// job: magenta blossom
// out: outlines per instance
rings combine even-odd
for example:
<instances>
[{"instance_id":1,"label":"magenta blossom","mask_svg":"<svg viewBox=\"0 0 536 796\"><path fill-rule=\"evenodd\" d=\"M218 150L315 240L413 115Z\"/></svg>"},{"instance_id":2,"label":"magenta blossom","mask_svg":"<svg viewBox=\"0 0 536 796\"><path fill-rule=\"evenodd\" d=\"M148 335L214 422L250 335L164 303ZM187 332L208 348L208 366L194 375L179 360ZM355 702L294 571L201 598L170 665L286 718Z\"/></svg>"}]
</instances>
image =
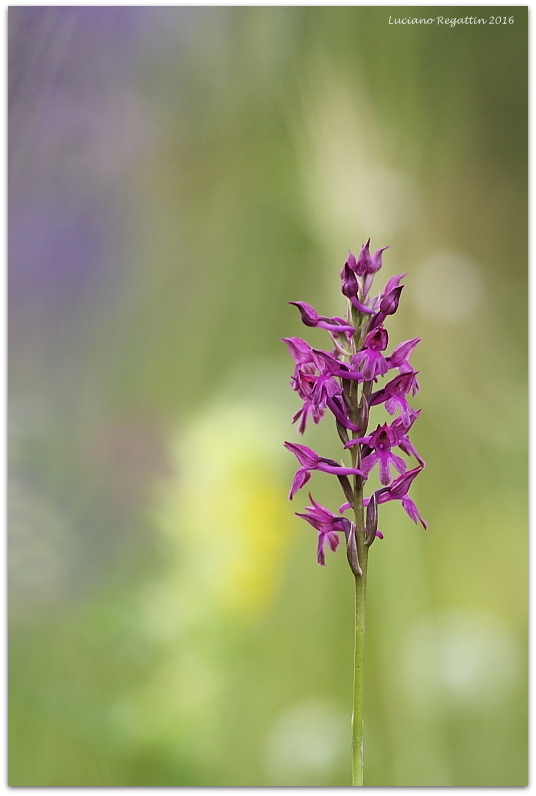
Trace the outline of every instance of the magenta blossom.
<instances>
[{"instance_id":1,"label":"magenta blossom","mask_svg":"<svg viewBox=\"0 0 536 796\"><path fill-rule=\"evenodd\" d=\"M376 381L378 376L383 376L388 371L389 366L386 360L381 353L387 347L388 341L388 332L381 326L367 333L365 338L363 348L351 357L350 362L351 366L357 371L361 370L364 381Z\"/></svg>"},{"instance_id":2,"label":"magenta blossom","mask_svg":"<svg viewBox=\"0 0 536 796\"><path fill-rule=\"evenodd\" d=\"M379 489L374 493L378 504L384 503L393 500L400 500L404 509L412 521L416 523L420 522L425 530L427 528L427 524L423 519L412 500L408 496L407 494L412 483L415 478L422 470L422 465L406 472L395 479L388 487ZM367 505L369 499L366 499L362 502Z\"/></svg>"},{"instance_id":3,"label":"magenta blossom","mask_svg":"<svg viewBox=\"0 0 536 796\"><path fill-rule=\"evenodd\" d=\"M416 374L413 370L400 374L386 384L384 388L374 393L370 396L369 405L374 405L385 403L385 409L390 414L394 414L399 408L401 418L405 424L409 426L417 418L417 412L410 407L405 396L411 391L414 396L419 388L416 379Z\"/></svg>"},{"instance_id":4,"label":"magenta blossom","mask_svg":"<svg viewBox=\"0 0 536 796\"><path fill-rule=\"evenodd\" d=\"M309 493L309 498L312 505L306 508L304 513L296 512L296 515L304 519L308 522L318 531L317 552L317 563L323 566L325 565L324 545L327 543L331 551L335 552L340 542L339 533L343 533L347 539L355 529L351 522L346 518L335 515L327 509L316 502Z\"/></svg>"},{"instance_id":5,"label":"magenta blossom","mask_svg":"<svg viewBox=\"0 0 536 796\"><path fill-rule=\"evenodd\" d=\"M399 437L396 430L386 424L379 426L371 435L365 437L361 437L346 444L345 448L357 443L362 443L373 450L361 460L361 468L366 476L370 472L373 466L378 462L380 483L387 485L391 482L389 467L390 464L400 473L404 472L407 466L403 459L392 453L391 448L398 445Z\"/></svg>"}]
</instances>

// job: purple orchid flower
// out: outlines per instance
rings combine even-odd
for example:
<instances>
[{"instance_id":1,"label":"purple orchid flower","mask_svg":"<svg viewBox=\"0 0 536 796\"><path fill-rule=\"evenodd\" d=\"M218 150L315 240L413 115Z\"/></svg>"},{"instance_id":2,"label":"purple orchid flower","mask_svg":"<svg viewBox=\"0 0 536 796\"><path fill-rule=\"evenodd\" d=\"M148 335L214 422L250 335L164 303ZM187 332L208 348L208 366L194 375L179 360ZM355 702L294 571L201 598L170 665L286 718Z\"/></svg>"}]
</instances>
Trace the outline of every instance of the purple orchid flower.
<instances>
[{"instance_id":1,"label":"purple orchid flower","mask_svg":"<svg viewBox=\"0 0 536 796\"><path fill-rule=\"evenodd\" d=\"M295 474L289 495L289 499L292 499L294 495L310 478L312 470L316 470L340 476L345 475L358 475L363 477L363 472L356 468L350 468L340 465L334 460L318 456L313 450L303 445L295 443L285 442L284 446L289 450L295 454L301 466Z\"/></svg>"},{"instance_id":2,"label":"purple orchid flower","mask_svg":"<svg viewBox=\"0 0 536 796\"><path fill-rule=\"evenodd\" d=\"M296 364L294 370L291 380L291 387L303 398L308 397L312 389L309 380L313 378L316 373L316 368L312 350L309 344L299 338L282 338L282 340L287 346L290 354Z\"/></svg>"},{"instance_id":3,"label":"purple orchid flower","mask_svg":"<svg viewBox=\"0 0 536 796\"><path fill-rule=\"evenodd\" d=\"M387 347L388 341L388 332L381 326L368 332L365 338L363 348L351 357L350 363L355 370L362 372L364 381L377 381L376 377L385 375L389 368L388 363L381 353Z\"/></svg>"},{"instance_id":4,"label":"purple orchid flower","mask_svg":"<svg viewBox=\"0 0 536 796\"><path fill-rule=\"evenodd\" d=\"M400 415L404 423L409 427L419 414L409 406L405 397L410 390L414 396L419 388L416 379L416 372L413 371L400 374L386 384L384 388L370 395L369 406L385 403L386 412L393 415L398 407L400 410Z\"/></svg>"},{"instance_id":5,"label":"purple orchid flower","mask_svg":"<svg viewBox=\"0 0 536 796\"><path fill-rule=\"evenodd\" d=\"M398 477L387 487L379 489L375 492L377 504L384 503L393 500L400 500L404 509L412 521L416 523L420 522L424 529L427 529L427 524L421 516L413 501L409 498L407 494L412 483L416 476L422 471L423 467L420 466L406 472ZM369 498L363 499L363 506L368 506Z\"/></svg>"},{"instance_id":6,"label":"purple orchid flower","mask_svg":"<svg viewBox=\"0 0 536 796\"><path fill-rule=\"evenodd\" d=\"M303 401L303 405L295 414L292 420L293 423L298 422L298 432L303 435L309 416L316 424L323 416L326 405L336 396L341 394L342 388L334 378L332 372L325 367L326 360L316 356L317 352L313 351L306 342L298 338L283 338L296 364L291 381L292 389L298 392ZM337 360L326 352L319 352L329 361L331 360L338 365ZM317 372L317 364L321 372Z\"/></svg>"},{"instance_id":7,"label":"purple orchid flower","mask_svg":"<svg viewBox=\"0 0 536 796\"><path fill-rule=\"evenodd\" d=\"M318 376L312 349L307 342L299 338L282 338L283 342L287 345L289 352L296 364L291 380L291 388L297 392L303 402L302 406L295 414L292 419L292 423L298 422L298 432L303 435L309 416L317 425L324 414L324 408L312 399Z\"/></svg>"},{"instance_id":8,"label":"purple orchid flower","mask_svg":"<svg viewBox=\"0 0 536 796\"><path fill-rule=\"evenodd\" d=\"M323 370L317 378L313 390L313 403L319 408L324 408L328 400L334 396L341 394L342 390L341 387L328 370Z\"/></svg>"},{"instance_id":9,"label":"purple orchid flower","mask_svg":"<svg viewBox=\"0 0 536 796\"><path fill-rule=\"evenodd\" d=\"M394 276L389 279L386 284L383 291L377 299L377 304L381 304L382 300L386 299L392 292L394 290L400 286L400 280L406 276L406 273L402 273ZM396 307L398 307L398 301Z\"/></svg>"},{"instance_id":10,"label":"purple orchid flower","mask_svg":"<svg viewBox=\"0 0 536 796\"><path fill-rule=\"evenodd\" d=\"M307 421L310 416L317 425L324 415L324 409L313 401L312 396L317 378L316 367L312 364L307 364L302 366L296 366L291 382L292 389L296 391L303 402L301 407L295 414L292 419L292 423L298 422L298 433L303 434L305 430Z\"/></svg>"},{"instance_id":11,"label":"purple orchid flower","mask_svg":"<svg viewBox=\"0 0 536 796\"><path fill-rule=\"evenodd\" d=\"M325 562L324 545L327 543L330 550L335 553L340 541L339 533L343 533L347 540L355 529L355 527L348 519L336 515L316 502L309 493L309 498L311 502L311 506L306 507L305 513L296 512L296 516L303 518L318 531L317 552L317 561L319 565L325 566Z\"/></svg>"},{"instance_id":12,"label":"purple orchid flower","mask_svg":"<svg viewBox=\"0 0 536 796\"><path fill-rule=\"evenodd\" d=\"M316 374L316 366L311 347L304 341L299 338L281 338L288 348L290 353L296 364L291 379L291 388L299 394L302 399L308 398L314 385L314 381Z\"/></svg>"},{"instance_id":13,"label":"purple orchid flower","mask_svg":"<svg viewBox=\"0 0 536 796\"><path fill-rule=\"evenodd\" d=\"M369 249L370 237L366 244L361 247L360 254L356 263L356 274L363 276L363 285L362 296L365 301L373 281L375 273L382 267L382 253L389 247L383 247L377 250L371 255Z\"/></svg>"},{"instance_id":14,"label":"purple orchid flower","mask_svg":"<svg viewBox=\"0 0 536 796\"><path fill-rule=\"evenodd\" d=\"M372 449L372 452L366 455L361 461L361 468L366 476L370 472L373 466L378 462L380 483L387 485L391 482L389 465L392 465L400 474L406 470L407 466L403 459L391 452L391 448L398 445L399 437L396 430L386 424L378 425L376 430L370 435L349 441L344 447L347 448L354 444L361 443Z\"/></svg>"}]
</instances>

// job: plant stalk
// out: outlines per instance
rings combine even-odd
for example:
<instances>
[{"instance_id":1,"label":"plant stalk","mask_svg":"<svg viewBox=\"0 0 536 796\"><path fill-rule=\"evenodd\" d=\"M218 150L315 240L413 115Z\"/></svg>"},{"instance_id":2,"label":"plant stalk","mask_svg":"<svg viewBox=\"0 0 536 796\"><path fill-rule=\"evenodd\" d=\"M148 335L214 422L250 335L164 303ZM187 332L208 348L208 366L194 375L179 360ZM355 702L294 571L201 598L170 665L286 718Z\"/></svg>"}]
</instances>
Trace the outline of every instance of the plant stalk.
<instances>
[{"instance_id":1,"label":"plant stalk","mask_svg":"<svg viewBox=\"0 0 536 796\"><path fill-rule=\"evenodd\" d=\"M364 692L365 613L368 558L368 546L365 545L363 497L363 478L354 476L354 509L358 560L362 572L362 576L355 576L355 627L354 672L352 726L352 786L364 786L363 734ZM349 314L356 330L351 343L353 354L360 349L366 330L366 324L362 314L350 305ZM356 382L352 382L350 396L353 411L351 412L353 422L359 425L359 403L358 386ZM359 467L361 459L359 444L351 448L352 467ZM362 390L362 397L368 399L373 383L364 383ZM360 428L360 433L353 432L351 437L364 436L367 428Z\"/></svg>"},{"instance_id":2,"label":"plant stalk","mask_svg":"<svg viewBox=\"0 0 536 796\"><path fill-rule=\"evenodd\" d=\"M365 608L368 561L368 546L365 546L363 496L363 480L357 475L354 481L354 505L357 552L359 564L362 572L362 576L355 576L355 635L354 658L353 708L352 717L352 786L364 786L363 731L364 699L364 663L365 641ZM359 446L352 446L352 453L353 466L357 466L360 459L359 452Z\"/></svg>"},{"instance_id":3,"label":"plant stalk","mask_svg":"<svg viewBox=\"0 0 536 796\"><path fill-rule=\"evenodd\" d=\"M366 590L367 548L365 554L359 558L363 576L355 578L355 644L354 667L354 681L352 727L352 786L363 786L363 725L364 703L364 660L365 638L365 604Z\"/></svg>"}]
</instances>

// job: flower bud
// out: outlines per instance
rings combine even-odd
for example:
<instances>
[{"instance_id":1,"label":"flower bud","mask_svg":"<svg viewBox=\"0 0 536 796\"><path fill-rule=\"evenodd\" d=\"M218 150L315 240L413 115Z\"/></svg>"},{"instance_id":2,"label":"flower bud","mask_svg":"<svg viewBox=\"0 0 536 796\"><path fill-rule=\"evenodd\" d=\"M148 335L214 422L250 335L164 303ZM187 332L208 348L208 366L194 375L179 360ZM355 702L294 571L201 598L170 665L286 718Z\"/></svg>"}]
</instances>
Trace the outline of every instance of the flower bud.
<instances>
[{"instance_id":1,"label":"flower bud","mask_svg":"<svg viewBox=\"0 0 536 796\"><path fill-rule=\"evenodd\" d=\"M394 314L398 308L401 292L403 288L403 285L394 288L381 299L380 304L380 312L385 316Z\"/></svg>"},{"instance_id":2,"label":"flower bud","mask_svg":"<svg viewBox=\"0 0 536 796\"><path fill-rule=\"evenodd\" d=\"M382 252L389 247L385 246L377 250L371 255L369 249L370 237L361 248L359 256L356 263L356 273L360 275L371 275L377 272L382 266Z\"/></svg>"},{"instance_id":3,"label":"flower bud","mask_svg":"<svg viewBox=\"0 0 536 796\"><path fill-rule=\"evenodd\" d=\"M350 299L357 296L358 290L358 283L356 275L347 262L346 262L342 270L341 275L342 284L341 289L343 295Z\"/></svg>"},{"instance_id":4,"label":"flower bud","mask_svg":"<svg viewBox=\"0 0 536 796\"><path fill-rule=\"evenodd\" d=\"M359 564L357 546L357 542L355 532L355 526L347 520L345 519L341 521L347 525L345 529L346 541L347 560L355 577L362 577L363 573Z\"/></svg>"},{"instance_id":5,"label":"flower bud","mask_svg":"<svg viewBox=\"0 0 536 796\"><path fill-rule=\"evenodd\" d=\"M366 514L365 537L365 545L370 547L376 536L378 515L377 508L377 498L376 493L373 493L370 498L367 507Z\"/></svg>"}]
</instances>

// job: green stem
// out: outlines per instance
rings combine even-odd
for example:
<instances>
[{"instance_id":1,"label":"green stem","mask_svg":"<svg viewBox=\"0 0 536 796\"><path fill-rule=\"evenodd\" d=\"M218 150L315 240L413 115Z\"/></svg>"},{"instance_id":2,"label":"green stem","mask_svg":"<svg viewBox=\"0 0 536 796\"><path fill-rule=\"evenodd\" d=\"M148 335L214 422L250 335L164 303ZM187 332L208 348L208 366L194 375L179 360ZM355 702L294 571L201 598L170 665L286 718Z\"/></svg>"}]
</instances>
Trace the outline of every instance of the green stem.
<instances>
[{"instance_id":1,"label":"green stem","mask_svg":"<svg viewBox=\"0 0 536 796\"><path fill-rule=\"evenodd\" d=\"M362 576L355 576L355 629L354 674L352 727L352 786L363 786L363 726L364 704L364 662L365 640L365 608L368 560L368 546L365 546L363 496L363 478L354 476L354 507L358 560L362 572ZM351 307L350 312L355 331L352 341L352 349L354 353L360 349L365 332L363 315ZM354 423L359 425L359 404L357 383L352 382L350 395L352 408L351 415ZM360 467L360 446L356 445L351 448L352 467ZM362 394L366 399L371 394L372 382L363 384ZM361 428L359 434L364 436L366 428ZM351 434L354 438L358 436L358 432Z\"/></svg>"},{"instance_id":2,"label":"green stem","mask_svg":"<svg viewBox=\"0 0 536 796\"><path fill-rule=\"evenodd\" d=\"M355 576L355 632L354 665L353 707L352 720L352 786L363 786L363 724L364 702L364 659L365 637L365 608L368 556L368 548L365 544L363 499L363 481L359 476L355 476L354 485L354 506L357 552L359 564L362 572L362 576ZM360 460L359 446L352 446L352 466L357 467Z\"/></svg>"},{"instance_id":3,"label":"green stem","mask_svg":"<svg viewBox=\"0 0 536 796\"><path fill-rule=\"evenodd\" d=\"M363 575L355 578L355 640L354 673L353 709L352 722L352 786L363 786L363 724L364 702L364 659L365 637L365 607L368 548L364 547L358 552L359 560Z\"/></svg>"}]
</instances>

